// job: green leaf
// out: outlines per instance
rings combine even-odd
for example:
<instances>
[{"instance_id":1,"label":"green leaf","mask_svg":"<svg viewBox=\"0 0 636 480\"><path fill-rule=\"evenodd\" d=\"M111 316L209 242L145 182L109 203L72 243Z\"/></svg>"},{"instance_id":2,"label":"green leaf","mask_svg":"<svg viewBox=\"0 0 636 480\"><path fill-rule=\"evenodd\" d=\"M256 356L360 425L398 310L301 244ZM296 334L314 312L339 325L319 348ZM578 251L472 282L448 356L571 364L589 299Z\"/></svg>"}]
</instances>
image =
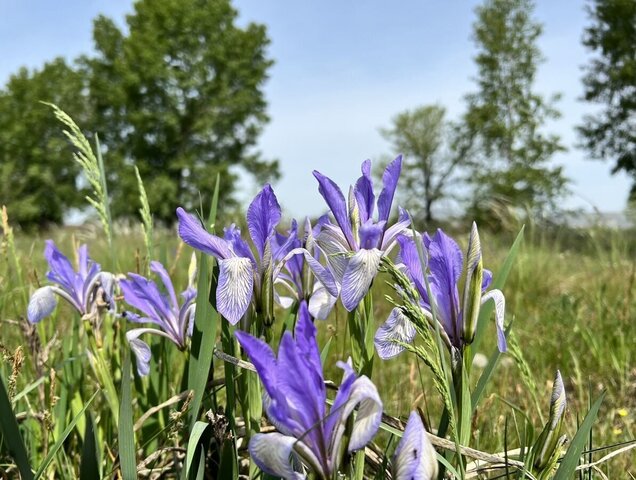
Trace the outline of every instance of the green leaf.
<instances>
[{"instance_id":1,"label":"green leaf","mask_svg":"<svg viewBox=\"0 0 636 480\"><path fill-rule=\"evenodd\" d=\"M568 480L572 478L586 443L588 439L588 435L598 414L599 409L605 396L606 392L603 392L599 398L593 404L575 435L566 453L562 459L553 480Z\"/></svg>"},{"instance_id":2,"label":"green leaf","mask_svg":"<svg viewBox=\"0 0 636 480\"><path fill-rule=\"evenodd\" d=\"M321 364L323 364L323 366L327 357L328 357L333 337L330 337L323 348L320 355L321 359Z\"/></svg>"},{"instance_id":3,"label":"green leaf","mask_svg":"<svg viewBox=\"0 0 636 480\"><path fill-rule=\"evenodd\" d=\"M204 480L205 470L205 451L204 447L200 444L198 455L198 467L196 471L196 476L192 470L191 478L194 480Z\"/></svg>"},{"instance_id":4,"label":"green leaf","mask_svg":"<svg viewBox=\"0 0 636 480\"><path fill-rule=\"evenodd\" d=\"M493 374L501 354L496 346L494 350L489 358L488 362L482 373L472 394L471 399L473 412L475 411L483 395L486 386ZM505 331L506 339L512 327L511 323Z\"/></svg>"},{"instance_id":5,"label":"green leaf","mask_svg":"<svg viewBox=\"0 0 636 480\"><path fill-rule=\"evenodd\" d=\"M137 474L133 422L132 389L131 382L131 366L130 349L125 349L123 366L122 367L122 381L121 385L122 395L120 407L118 431L119 439L119 456L121 469L123 480L132 480L137 478Z\"/></svg>"},{"instance_id":6,"label":"green leaf","mask_svg":"<svg viewBox=\"0 0 636 480\"><path fill-rule=\"evenodd\" d=\"M219 470L221 472L226 476L224 477L230 479L238 478L238 467L236 449L233 441L231 438L225 440L221 449L221 456Z\"/></svg>"},{"instance_id":7,"label":"green leaf","mask_svg":"<svg viewBox=\"0 0 636 480\"><path fill-rule=\"evenodd\" d=\"M49 450L47 455L38 469L34 477L35 480L39 479L43 474L50 464L58 451L62 446L64 442L77 423L84 415L87 409L100 391L98 389L84 405L82 409L72 420L63 432L61 437L57 441Z\"/></svg>"},{"instance_id":8,"label":"green leaf","mask_svg":"<svg viewBox=\"0 0 636 480\"><path fill-rule=\"evenodd\" d=\"M96 446L97 443L94 422L92 415L87 415L83 446L80 467L80 472L79 476L80 480L91 480L100 479L101 477L99 469L99 456Z\"/></svg>"},{"instance_id":9,"label":"green leaf","mask_svg":"<svg viewBox=\"0 0 636 480\"><path fill-rule=\"evenodd\" d=\"M14 459L23 480L31 480L33 476L27 452L21 435L19 431L18 424L13 411L3 379L0 377L0 431L10 456Z\"/></svg>"},{"instance_id":10,"label":"green leaf","mask_svg":"<svg viewBox=\"0 0 636 480\"><path fill-rule=\"evenodd\" d=\"M192 462L197 452L197 448L199 445L200 440L205 431L209 426L208 422L196 421L191 430L190 436L188 442L186 456L186 474L189 475L192 467Z\"/></svg>"},{"instance_id":11,"label":"green leaf","mask_svg":"<svg viewBox=\"0 0 636 480\"><path fill-rule=\"evenodd\" d=\"M188 370L188 388L194 392L190 406L190 418L191 432L195 424L202 401L213 360L213 354L217 335L218 315L210 303L210 299L215 297L216 286L210 269L215 263L208 264L209 258L202 252L199 257L199 276L197 286L197 293L194 326L192 335L191 352ZM217 175L210 214L208 220L208 225L215 223L218 202L220 177Z\"/></svg>"}]
</instances>

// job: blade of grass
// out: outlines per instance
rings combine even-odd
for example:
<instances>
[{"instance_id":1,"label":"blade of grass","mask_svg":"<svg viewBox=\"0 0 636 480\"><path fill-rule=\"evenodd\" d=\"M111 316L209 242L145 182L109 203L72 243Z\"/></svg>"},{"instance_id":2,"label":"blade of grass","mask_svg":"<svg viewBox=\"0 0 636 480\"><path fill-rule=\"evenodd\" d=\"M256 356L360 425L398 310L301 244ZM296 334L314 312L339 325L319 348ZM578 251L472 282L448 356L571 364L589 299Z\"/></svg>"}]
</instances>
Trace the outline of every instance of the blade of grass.
<instances>
[{"instance_id":1,"label":"blade of grass","mask_svg":"<svg viewBox=\"0 0 636 480\"><path fill-rule=\"evenodd\" d=\"M98 389L84 405L81 411L76 415L63 432L62 435L50 449L47 455L39 467L33 478L36 480L40 478L48 467L70 433L75 427L77 423L84 415L87 409L100 391Z\"/></svg>"},{"instance_id":2,"label":"blade of grass","mask_svg":"<svg viewBox=\"0 0 636 480\"><path fill-rule=\"evenodd\" d=\"M137 473L135 453L135 447L133 423L132 389L131 382L131 366L130 349L125 349L123 366L122 367L122 381L121 386L122 396L120 405L118 431L119 445L119 456L122 476L123 480L132 480L137 478Z\"/></svg>"},{"instance_id":3,"label":"blade of grass","mask_svg":"<svg viewBox=\"0 0 636 480\"><path fill-rule=\"evenodd\" d=\"M323 348L320 355L321 359L321 364L323 364L324 366L325 361L329 354L331 345L333 338L334 337L330 337Z\"/></svg>"},{"instance_id":4,"label":"blade of grass","mask_svg":"<svg viewBox=\"0 0 636 480\"><path fill-rule=\"evenodd\" d=\"M560 463L559 467L554 477L554 480L567 480L572 478L588 438L589 433L598 414L598 412L606 393L604 391L599 398L594 403L588 412L576 433L572 441Z\"/></svg>"},{"instance_id":5,"label":"blade of grass","mask_svg":"<svg viewBox=\"0 0 636 480\"><path fill-rule=\"evenodd\" d=\"M86 420L86 428L84 436L84 444L83 442L79 479L82 480L99 480L101 477L99 469L99 456L96 445L96 440L93 417L89 413Z\"/></svg>"},{"instance_id":6,"label":"blade of grass","mask_svg":"<svg viewBox=\"0 0 636 480\"><path fill-rule=\"evenodd\" d=\"M4 382L3 378L0 378L0 431L9 454L15 461L19 471L23 480L31 480L33 477L28 455L21 435L18 426Z\"/></svg>"}]
</instances>

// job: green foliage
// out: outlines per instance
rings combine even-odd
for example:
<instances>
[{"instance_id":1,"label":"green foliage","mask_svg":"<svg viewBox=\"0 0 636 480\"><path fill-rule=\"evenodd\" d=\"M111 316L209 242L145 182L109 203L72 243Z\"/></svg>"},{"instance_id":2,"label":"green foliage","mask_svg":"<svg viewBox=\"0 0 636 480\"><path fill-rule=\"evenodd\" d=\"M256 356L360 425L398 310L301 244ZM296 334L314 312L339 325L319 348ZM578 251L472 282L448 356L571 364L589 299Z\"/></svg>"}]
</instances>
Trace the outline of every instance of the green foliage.
<instances>
[{"instance_id":1,"label":"green foliage","mask_svg":"<svg viewBox=\"0 0 636 480\"><path fill-rule=\"evenodd\" d=\"M457 169L466 163L466 157L457 150L458 145L454 138L455 130L445 117L446 111L444 107L437 105L426 105L401 112L392 119L391 128L381 130L382 135L392 144L393 151L404 154L402 166L401 183L399 192L400 204L410 212L414 217L427 225L433 221L433 205L438 204L441 199L452 197L448 189L457 182Z\"/></svg>"},{"instance_id":2,"label":"green foliage","mask_svg":"<svg viewBox=\"0 0 636 480\"><path fill-rule=\"evenodd\" d=\"M629 198L636 201L636 137L634 133L636 126L636 41L636 3L629 0L592 0L588 7L591 23L585 31L583 44L595 54L583 80L585 87L584 99L590 102L600 104L604 107L592 115L586 116L584 123L579 130L583 137L583 144L593 158L604 160L611 159L616 162L611 172L624 171L634 179Z\"/></svg>"},{"instance_id":3,"label":"green foliage","mask_svg":"<svg viewBox=\"0 0 636 480\"><path fill-rule=\"evenodd\" d=\"M0 375L0 437L3 448L7 449L9 454L14 460L23 479L28 480L32 479L33 475L30 464L29 457L14 414L9 396L4 384L4 379Z\"/></svg>"},{"instance_id":4,"label":"green foliage","mask_svg":"<svg viewBox=\"0 0 636 480\"><path fill-rule=\"evenodd\" d=\"M124 354L124 359L122 369L121 397L118 428L119 450L119 454L121 473L123 480L133 480L137 478L135 438L133 427L133 402L131 380L131 364L130 351L126 350Z\"/></svg>"},{"instance_id":5,"label":"green foliage","mask_svg":"<svg viewBox=\"0 0 636 480\"><path fill-rule=\"evenodd\" d=\"M475 190L473 209L477 219L494 203L530 209L534 213L541 213L556 207L556 200L566 192L567 181L561 168L548 165L554 153L565 149L557 135L542 133L542 127L547 119L558 118L559 113L551 106L558 96L548 101L533 91L537 68L543 59L537 43L543 27L533 18L534 3L530 0L487 0L477 11L478 18L474 25L474 37L478 50L476 58L478 91L467 96L468 109L464 117L463 141L472 151L474 169L470 178Z\"/></svg>"},{"instance_id":6,"label":"green foliage","mask_svg":"<svg viewBox=\"0 0 636 480\"><path fill-rule=\"evenodd\" d=\"M63 105L66 111L81 123L87 122L87 100L83 93L84 78L61 58L57 58L37 70L30 71L23 68L9 78L8 82L0 92L0 198L7 206L13 221L23 227L42 226L52 223L61 223L65 212L70 208L80 206L83 201L83 189L76 184L80 169L79 165L68 161L67 141L59 135L59 128L51 119L50 110L39 102L45 101Z\"/></svg>"},{"instance_id":7,"label":"green foliage","mask_svg":"<svg viewBox=\"0 0 636 480\"><path fill-rule=\"evenodd\" d=\"M174 210L178 204L191 208L209 204L212 192L210 179L220 174L224 180L221 185L220 198L226 204L234 189L237 177L232 166L241 166L260 180L278 176L277 163L264 161L253 149L257 137L268 118L262 88L272 63L265 50L269 42L264 26L251 23L242 29L235 25L237 14L228 1L190 0L143 0L136 3L134 13L127 17L126 33L122 32L111 19L101 16L94 21L94 37L97 57L84 60L97 129L108 150L109 174L112 178L113 209L116 215L136 215L138 188L131 166L135 163L146 185L149 203L155 218L171 224L174 220Z\"/></svg>"}]
</instances>

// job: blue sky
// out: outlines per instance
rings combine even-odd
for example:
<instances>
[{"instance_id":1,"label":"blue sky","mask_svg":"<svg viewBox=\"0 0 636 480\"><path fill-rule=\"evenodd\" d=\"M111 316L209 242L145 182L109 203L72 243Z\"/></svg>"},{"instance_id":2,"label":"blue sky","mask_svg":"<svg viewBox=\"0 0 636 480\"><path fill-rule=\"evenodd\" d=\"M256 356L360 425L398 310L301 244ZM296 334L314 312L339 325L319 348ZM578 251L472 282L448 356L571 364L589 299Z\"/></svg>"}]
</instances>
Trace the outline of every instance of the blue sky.
<instances>
[{"instance_id":1,"label":"blue sky","mask_svg":"<svg viewBox=\"0 0 636 480\"><path fill-rule=\"evenodd\" d=\"M272 41L269 52L275 63L265 89L271 118L257 146L266 157L280 159L284 178L274 187L283 206L290 215L318 214L324 210L311 170L318 169L345 187L356 179L363 159L394 153L378 132L397 112L423 104L439 103L447 107L450 119L460 116L464 108L463 95L475 90L474 77L476 72L472 59L476 49L470 37L476 1L404 0L396 2L381 1L237 0L234 4L240 12L240 23L254 21L266 24ZM567 206L589 209L593 206L603 211L618 211L624 208L630 183L625 175L609 175L611 164L586 160L584 151L576 148L577 137L574 128L593 107L580 102L582 68L590 57L579 42L587 19L583 2L557 2L539 0L535 16L545 25L539 46L548 60L539 69L536 90L547 95L559 92L563 98L556 104L563 116L549 125L550 130L560 134L569 151L555 156L554 162L562 165L573 182ZM123 25L124 15L132 11L132 2L121 0L0 0L0 79L2 83L21 66L38 67L45 61L61 55L70 59L92 50L91 21L99 12L108 15ZM251 186L244 192L255 193Z\"/></svg>"}]
</instances>

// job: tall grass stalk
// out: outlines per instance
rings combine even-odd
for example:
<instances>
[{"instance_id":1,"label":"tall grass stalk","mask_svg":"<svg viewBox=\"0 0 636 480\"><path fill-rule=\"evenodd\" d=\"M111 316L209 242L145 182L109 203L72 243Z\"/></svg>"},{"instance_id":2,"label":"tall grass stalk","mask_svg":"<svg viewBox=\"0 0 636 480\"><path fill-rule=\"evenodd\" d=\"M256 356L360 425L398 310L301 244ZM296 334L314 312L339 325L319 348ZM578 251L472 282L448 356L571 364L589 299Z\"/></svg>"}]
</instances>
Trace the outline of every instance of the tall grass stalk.
<instances>
[{"instance_id":1,"label":"tall grass stalk","mask_svg":"<svg viewBox=\"0 0 636 480\"><path fill-rule=\"evenodd\" d=\"M96 134L95 139L95 149L98 154L94 153L88 140L72 118L56 105L51 103L42 102L52 108L57 119L69 129L63 132L77 150L73 154L73 158L81 167L93 190L93 196L87 196L86 200L94 207L98 214L108 241L111 256L112 266L116 264L115 250L113 244L113 236L112 219L105 172L99 141Z\"/></svg>"},{"instance_id":2,"label":"tall grass stalk","mask_svg":"<svg viewBox=\"0 0 636 480\"><path fill-rule=\"evenodd\" d=\"M150 262L154 259L153 250L153 224L151 212L145 188L137 166L134 167L134 168L139 190L139 197L141 205L139 211L142 221L142 228L147 255L146 268L146 274L149 274L149 270Z\"/></svg>"}]
</instances>

